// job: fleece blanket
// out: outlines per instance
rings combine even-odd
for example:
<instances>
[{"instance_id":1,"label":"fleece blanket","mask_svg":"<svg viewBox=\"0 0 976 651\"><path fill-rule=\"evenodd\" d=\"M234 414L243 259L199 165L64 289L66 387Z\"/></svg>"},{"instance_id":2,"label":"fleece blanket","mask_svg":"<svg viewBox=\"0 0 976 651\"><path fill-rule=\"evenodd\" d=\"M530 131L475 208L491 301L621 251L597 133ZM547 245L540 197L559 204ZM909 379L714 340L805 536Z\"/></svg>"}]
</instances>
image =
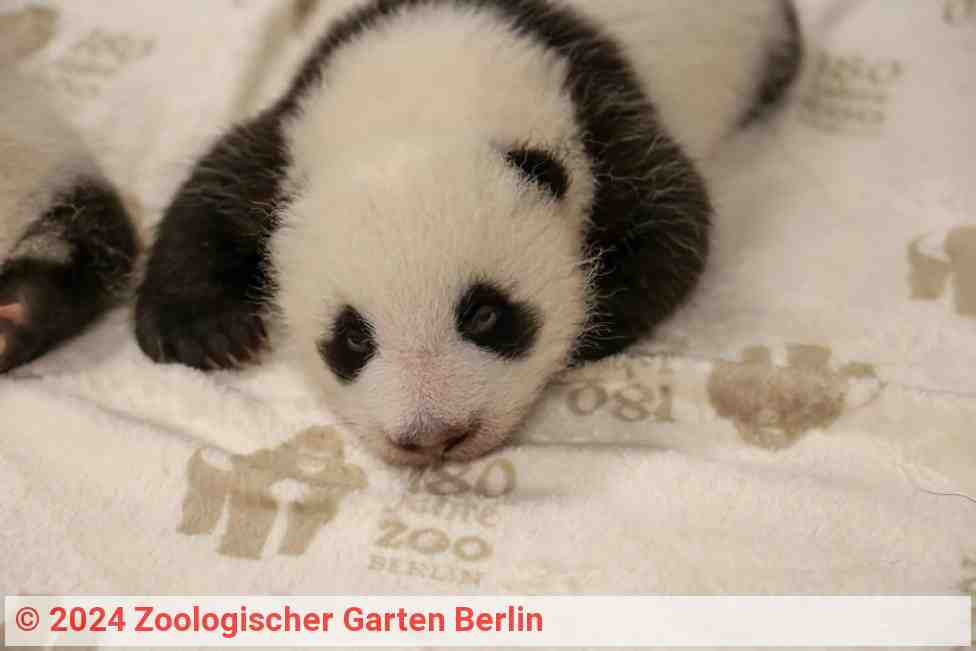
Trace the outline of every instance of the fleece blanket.
<instances>
[{"instance_id":1,"label":"fleece blanket","mask_svg":"<svg viewBox=\"0 0 976 651\"><path fill-rule=\"evenodd\" d=\"M206 375L181 367L151 365L137 350L125 308L113 313L94 330L0 383L0 594L380 593L953 594L976 592L976 71L976 5L973 1L805 0L799 4L810 50L803 78L788 106L773 122L735 138L715 162L717 216L714 261L695 300L647 342L619 358L560 377L512 445L479 462L420 471L386 467L335 426L329 412L286 361L275 357L251 371ZM319 27L315 1L216 0L176 2L5 0L0 8L0 60L49 83L140 221L146 239L193 160L225 126L259 107Z\"/></svg>"}]
</instances>

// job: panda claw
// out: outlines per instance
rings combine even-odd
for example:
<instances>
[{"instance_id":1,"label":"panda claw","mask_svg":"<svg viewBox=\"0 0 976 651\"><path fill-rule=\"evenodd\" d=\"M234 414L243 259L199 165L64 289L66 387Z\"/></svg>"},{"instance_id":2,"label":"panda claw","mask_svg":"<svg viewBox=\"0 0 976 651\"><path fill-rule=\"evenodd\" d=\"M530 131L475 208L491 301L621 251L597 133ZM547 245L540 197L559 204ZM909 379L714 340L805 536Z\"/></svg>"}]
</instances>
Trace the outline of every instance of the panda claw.
<instances>
[{"instance_id":1,"label":"panda claw","mask_svg":"<svg viewBox=\"0 0 976 651\"><path fill-rule=\"evenodd\" d=\"M227 299L210 303L154 298L142 295L136 307L136 336L140 346L147 356L159 363L177 363L205 371L240 368L256 359L256 350L266 347L260 336L264 326L252 303Z\"/></svg>"}]
</instances>

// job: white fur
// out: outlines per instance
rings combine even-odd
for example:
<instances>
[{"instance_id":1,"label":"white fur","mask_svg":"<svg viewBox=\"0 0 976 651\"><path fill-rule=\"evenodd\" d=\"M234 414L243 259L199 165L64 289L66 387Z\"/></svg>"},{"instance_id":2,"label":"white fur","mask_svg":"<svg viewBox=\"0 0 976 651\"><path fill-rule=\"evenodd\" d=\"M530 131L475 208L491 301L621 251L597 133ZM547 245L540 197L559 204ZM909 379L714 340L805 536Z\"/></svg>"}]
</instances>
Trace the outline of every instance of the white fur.
<instances>
[{"instance_id":1,"label":"white fur","mask_svg":"<svg viewBox=\"0 0 976 651\"><path fill-rule=\"evenodd\" d=\"M789 37L780 0L718 0L673 2L666 0L560 0L572 6L608 31L621 43L669 133L694 161L706 160L713 155L716 147L755 101L769 50Z\"/></svg>"},{"instance_id":2,"label":"white fur","mask_svg":"<svg viewBox=\"0 0 976 651\"><path fill-rule=\"evenodd\" d=\"M567 64L532 41L516 35L494 13L439 5L416 10L342 48L326 69L322 83L308 92L286 132L293 163L288 180L294 196L270 245L282 316L291 343L341 420L393 462L429 462L429 455L402 451L387 441L399 431L416 425L455 426L479 419L482 430L447 456L460 459L475 457L503 443L553 374L563 369L590 307L588 267L581 258L584 224L595 189L570 99L563 90ZM661 114L664 124L693 157L704 157L742 114L755 95L763 41L778 13L773 0L673 4L656 0L565 0L620 39ZM544 321L534 349L526 359L506 361L464 342L455 330L454 306L465 289L484 276L538 307ZM378 353L355 382L342 385L320 358L316 346L346 304L358 309L375 327ZM573 180L564 202L556 202L518 176L504 160L505 148L521 143L554 150L568 165ZM340 13L363 1L324 3Z\"/></svg>"},{"instance_id":3,"label":"white fur","mask_svg":"<svg viewBox=\"0 0 976 651\"><path fill-rule=\"evenodd\" d=\"M15 256L26 256L54 261L63 261L69 253L68 247L53 234L26 239L17 244L28 225L50 207L56 195L80 176L96 174L95 164L80 139L56 114L48 97L39 83L10 73L2 73L0 77L0 187L0 262Z\"/></svg>"}]
</instances>

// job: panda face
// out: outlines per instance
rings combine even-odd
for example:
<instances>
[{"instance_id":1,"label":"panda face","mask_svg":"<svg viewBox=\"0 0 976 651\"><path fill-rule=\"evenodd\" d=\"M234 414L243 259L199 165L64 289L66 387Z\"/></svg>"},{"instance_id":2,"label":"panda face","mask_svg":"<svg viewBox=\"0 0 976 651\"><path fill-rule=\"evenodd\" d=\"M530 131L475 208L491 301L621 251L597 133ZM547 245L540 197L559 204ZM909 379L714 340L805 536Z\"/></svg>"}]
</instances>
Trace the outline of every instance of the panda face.
<instances>
[{"instance_id":1,"label":"panda face","mask_svg":"<svg viewBox=\"0 0 976 651\"><path fill-rule=\"evenodd\" d=\"M375 424L383 433L380 449L393 461L424 462L446 455L461 454L469 440L477 442L497 418L492 417L497 410L485 398L506 387L491 387L492 379L509 387L523 381L518 370L532 368L522 363L532 357L543 323L538 306L513 300L506 291L481 278L459 293L445 323L439 323L438 344L432 345L435 323L429 324L427 331L410 338L400 333L385 333L384 323L375 324L352 306L342 306L328 331L319 342L318 351L324 365L344 391L354 396L361 391L386 391L389 398L401 401L390 425ZM431 304L419 304L417 310L431 310Z\"/></svg>"},{"instance_id":2,"label":"panda face","mask_svg":"<svg viewBox=\"0 0 976 651\"><path fill-rule=\"evenodd\" d=\"M571 202L572 185L569 173L558 159L544 150L455 143L436 151L428 146L403 145L368 163L347 162L342 180L332 175L305 178L271 246L282 312L291 343L339 421L392 463L427 464L443 458L459 460L474 458L504 443L554 374L564 369L587 318L588 290L587 266L582 261L583 219Z\"/></svg>"}]
</instances>

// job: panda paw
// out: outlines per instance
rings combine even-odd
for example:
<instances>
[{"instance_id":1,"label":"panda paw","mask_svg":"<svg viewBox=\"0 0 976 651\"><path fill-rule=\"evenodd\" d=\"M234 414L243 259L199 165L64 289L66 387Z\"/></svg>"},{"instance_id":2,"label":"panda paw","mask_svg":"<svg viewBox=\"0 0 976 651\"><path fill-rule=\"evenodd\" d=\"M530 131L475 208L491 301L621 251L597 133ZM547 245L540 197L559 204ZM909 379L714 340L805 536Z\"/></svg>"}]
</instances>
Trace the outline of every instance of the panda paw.
<instances>
[{"instance_id":1,"label":"panda paw","mask_svg":"<svg viewBox=\"0 0 976 651\"><path fill-rule=\"evenodd\" d=\"M190 301L186 299L157 298L141 295L136 306L136 336L140 347L147 356L159 363L176 363L202 370L232 369L256 362L268 346L268 338L259 307L250 302L222 298L215 300Z\"/></svg>"},{"instance_id":2,"label":"panda paw","mask_svg":"<svg viewBox=\"0 0 976 651\"><path fill-rule=\"evenodd\" d=\"M6 263L0 275L0 373L4 373L34 360L64 341L80 333L98 314L99 307L91 296L71 292L64 282L67 274L58 266L26 260Z\"/></svg>"}]
</instances>

